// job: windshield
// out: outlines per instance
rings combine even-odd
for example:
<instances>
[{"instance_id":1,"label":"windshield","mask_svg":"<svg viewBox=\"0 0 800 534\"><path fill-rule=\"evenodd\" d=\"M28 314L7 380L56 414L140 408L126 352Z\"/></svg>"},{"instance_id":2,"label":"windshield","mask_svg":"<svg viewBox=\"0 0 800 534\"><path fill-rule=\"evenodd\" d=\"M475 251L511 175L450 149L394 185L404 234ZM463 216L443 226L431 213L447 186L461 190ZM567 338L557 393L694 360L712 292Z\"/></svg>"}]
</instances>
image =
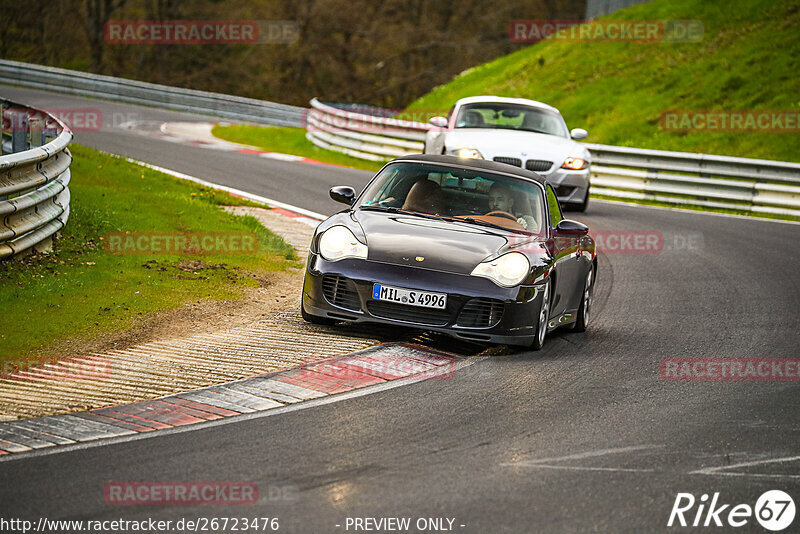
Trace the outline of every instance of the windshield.
<instances>
[{"instance_id":1,"label":"windshield","mask_svg":"<svg viewBox=\"0 0 800 534\"><path fill-rule=\"evenodd\" d=\"M537 183L486 172L461 169L438 165L415 163L397 163L386 166L363 193L359 207L363 209L376 209L390 211L402 211L427 217L434 216L449 220L462 221L471 224L496 227L511 231L538 233L543 229L543 206L541 189Z\"/></svg>"},{"instance_id":2,"label":"windshield","mask_svg":"<svg viewBox=\"0 0 800 534\"><path fill-rule=\"evenodd\" d=\"M499 103L474 103L461 105L454 128L473 128L506 129L535 132L564 137L569 137L566 125L560 115L548 110L519 104Z\"/></svg>"}]
</instances>

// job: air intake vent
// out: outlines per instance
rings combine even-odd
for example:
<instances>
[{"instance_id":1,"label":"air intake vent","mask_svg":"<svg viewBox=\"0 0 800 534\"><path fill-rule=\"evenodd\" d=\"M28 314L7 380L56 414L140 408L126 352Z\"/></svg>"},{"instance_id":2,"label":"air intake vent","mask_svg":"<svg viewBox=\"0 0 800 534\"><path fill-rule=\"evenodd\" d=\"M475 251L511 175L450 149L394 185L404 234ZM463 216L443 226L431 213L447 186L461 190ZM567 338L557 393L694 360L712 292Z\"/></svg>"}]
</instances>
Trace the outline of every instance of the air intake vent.
<instances>
[{"instance_id":1,"label":"air intake vent","mask_svg":"<svg viewBox=\"0 0 800 534\"><path fill-rule=\"evenodd\" d=\"M511 165L518 167L522 167L522 160L518 158L506 157L494 157L493 159L494 161Z\"/></svg>"},{"instance_id":2,"label":"air intake vent","mask_svg":"<svg viewBox=\"0 0 800 534\"><path fill-rule=\"evenodd\" d=\"M528 160L526 163L526 168L532 171L541 172L548 171L552 167L553 163L552 161L538 160Z\"/></svg>"},{"instance_id":3,"label":"air intake vent","mask_svg":"<svg viewBox=\"0 0 800 534\"><path fill-rule=\"evenodd\" d=\"M496 325L502 317L504 308L502 302L494 299L476 298L468 301L461 311L457 322L458 326L469 327L482 327L487 328Z\"/></svg>"},{"instance_id":4,"label":"air intake vent","mask_svg":"<svg viewBox=\"0 0 800 534\"><path fill-rule=\"evenodd\" d=\"M331 304L346 309L357 311L361 311L360 301L356 287L353 281L345 277L337 275L323 275L322 286L324 297Z\"/></svg>"},{"instance_id":5,"label":"air intake vent","mask_svg":"<svg viewBox=\"0 0 800 534\"><path fill-rule=\"evenodd\" d=\"M416 324L434 326L444 326L450 321L450 313L445 310L439 310L372 300L367 303L368 312L376 317L397 320Z\"/></svg>"},{"instance_id":6,"label":"air intake vent","mask_svg":"<svg viewBox=\"0 0 800 534\"><path fill-rule=\"evenodd\" d=\"M572 186L566 186L562 185L555 189L556 195L560 197L567 197L571 195L575 191L576 187Z\"/></svg>"}]
</instances>

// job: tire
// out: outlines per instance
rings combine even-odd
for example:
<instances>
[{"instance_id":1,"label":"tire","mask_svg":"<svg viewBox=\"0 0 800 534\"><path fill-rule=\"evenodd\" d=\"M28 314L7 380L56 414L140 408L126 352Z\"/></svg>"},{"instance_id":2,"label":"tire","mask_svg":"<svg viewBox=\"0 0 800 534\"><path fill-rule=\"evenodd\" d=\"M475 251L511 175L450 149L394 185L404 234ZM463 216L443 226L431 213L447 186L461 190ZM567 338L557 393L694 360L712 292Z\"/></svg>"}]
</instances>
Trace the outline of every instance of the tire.
<instances>
[{"instance_id":1,"label":"tire","mask_svg":"<svg viewBox=\"0 0 800 534\"><path fill-rule=\"evenodd\" d=\"M312 324L319 325L323 325L328 326L333 325L337 322L334 320L329 318L312 315L306 312L303 305L302 300L301 301L301 316L303 320Z\"/></svg>"},{"instance_id":2,"label":"tire","mask_svg":"<svg viewBox=\"0 0 800 534\"><path fill-rule=\"evenodd\" d=\"M530 347L533 351L538 351L542 349L547 332L548 326L550 306L551 296L551 283L549 279L545 286L545 293L544 293L537 323L537 333Z\"/></svg>"},{"instance_id":3,"label":"tire","mask_svg":"<svg viewBox=\"0 0 800 534\"><path fill-rule=\"evenodd\" d=\"M581 212L585 212L588 206L589 200L589 188L587 187L586 193L584 198L581 203L573 204L570 207L570 211Z\"/></svg>"},{"instance_id":4,"label":"tire","mask_svg":"<svg viewBox=\"0 0 800 534\"><path fill-rule=\"evenodd\" d=\"M577 318L572 331L577 332L585 332L591 317L590 315L594 281L594 268L592 267L589 271L586 278L583 295L580 306L577 312Z\"/></svg>"}]
</instances>

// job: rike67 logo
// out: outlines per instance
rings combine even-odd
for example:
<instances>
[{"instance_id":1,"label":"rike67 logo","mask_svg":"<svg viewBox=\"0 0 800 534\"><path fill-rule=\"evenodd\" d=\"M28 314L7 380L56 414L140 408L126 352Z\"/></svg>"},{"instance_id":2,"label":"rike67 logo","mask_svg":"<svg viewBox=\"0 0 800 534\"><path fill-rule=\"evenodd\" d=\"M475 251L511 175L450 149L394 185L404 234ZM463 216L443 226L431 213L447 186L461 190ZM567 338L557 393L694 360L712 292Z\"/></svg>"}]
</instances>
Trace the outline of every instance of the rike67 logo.
<instances>
[{"instance_id":1,"label":"rike67 logo","mask_svg":"<svg viewBox=\"0 0 800 534\"><path fill-rule=\"evenodd\" d=\"M672 508L667 525L669 527L721 527L726 526L734 528L742 527L750 523L754 519L765 529L775 532L784 530L791 525L795 517L796 511L795 504L791 496L780 490L771 490L762 494L757 500L754 506L745 503L734 505L722 502L719 492L715 492L709 500L709 494L703 494L698 500L692 493L678 493Z\"/></svg>"}]
</instances>

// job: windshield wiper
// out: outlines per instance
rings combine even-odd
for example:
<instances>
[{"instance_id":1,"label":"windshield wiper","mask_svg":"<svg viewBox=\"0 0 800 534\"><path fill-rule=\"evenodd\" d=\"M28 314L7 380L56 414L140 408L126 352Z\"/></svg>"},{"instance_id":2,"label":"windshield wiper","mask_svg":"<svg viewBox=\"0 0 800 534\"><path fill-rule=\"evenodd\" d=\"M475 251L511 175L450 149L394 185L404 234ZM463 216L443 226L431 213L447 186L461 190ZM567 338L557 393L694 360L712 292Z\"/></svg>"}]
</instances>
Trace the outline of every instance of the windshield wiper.
<instances>
[{"instance_id":1,"label":"windshield wiper","mask_svg":"<svg viewBox=\"0 0 800 534\"><path fill-rule=\"evenodd\" d=\"M433 219L438 219L443 218L432 214L427 214L390 206L370 205L360 206L360 209L368 210L381 211L392 213L396 213L409 215L416 216L424 218Z\"/></svg>"},{"instance_id":2,"label":"windshield wiper","mask_svg":"<svg viewBox=\"0 0 800 534\"><path fill-rule=\"evenodd\" d=\"M524 230L515 229L483 220L479 219L475 219L471 217L467 216L459 216L455 217L445 216L439 217L447 221L460 222L464 222L478 225L488 227L509 231L515 232Z\"/></svg>"}]
</instances>

